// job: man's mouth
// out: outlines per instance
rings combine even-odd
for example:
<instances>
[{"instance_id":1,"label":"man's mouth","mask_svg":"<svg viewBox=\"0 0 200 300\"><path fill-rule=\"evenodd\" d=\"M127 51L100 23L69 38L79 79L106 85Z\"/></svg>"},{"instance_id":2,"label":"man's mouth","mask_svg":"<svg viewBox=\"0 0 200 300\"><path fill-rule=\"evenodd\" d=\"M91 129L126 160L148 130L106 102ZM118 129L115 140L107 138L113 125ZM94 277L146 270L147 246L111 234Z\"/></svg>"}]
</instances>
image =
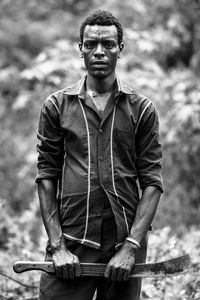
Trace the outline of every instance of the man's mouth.
<instances>
[{"instance_id":1,"label":"man's mouth","mask_svg":"<svg viewBox=\"0 0 200 300\"><path fill-rule=\"evenodd\" d=\"M108 64L104 61L101 61L97 60L99 61L95 61L91 64L94 65L106 65Z\"/></svg>"}]
</instances>

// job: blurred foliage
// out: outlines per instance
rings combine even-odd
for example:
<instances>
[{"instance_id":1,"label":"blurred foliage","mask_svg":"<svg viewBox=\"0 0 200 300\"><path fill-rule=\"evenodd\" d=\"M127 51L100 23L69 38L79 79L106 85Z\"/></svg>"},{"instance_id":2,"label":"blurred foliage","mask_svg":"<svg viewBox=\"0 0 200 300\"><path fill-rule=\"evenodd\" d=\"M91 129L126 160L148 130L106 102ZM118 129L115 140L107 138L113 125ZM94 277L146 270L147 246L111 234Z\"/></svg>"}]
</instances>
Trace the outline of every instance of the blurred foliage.
<instances>
[{"instance_id":1,"label":"blurred foliage","mask_svg":"<svg viewBox=\"0 0 200 300\"><path fill-rule=\"evenodd\" d=\"M190 266L188 271L179 275L161 278L149 278L143 279L143 287L141 296L141 300L149 299L158 300L196 300L200 299L200 290L199 279L200 267L199 263L200 251L200 231L192 228L180 238L174 232L170 227L165 227L149 234L149 241L148 256L147 261L160 261L165 260L189 253L190 253L191 257L191 261Z\"/></svg>"},{"instance_id":2,"label":"blurred foliage","mask_svg":"<svg viewBox=\"0 0 200 300\"><path fill-rule=\"evenodd\" d=\"M192 245L191 253L197 248L194 257L199 257L200 246L195 239L200 236L193 226L199 226L200 202L200 166L199 162L200 144L200 87L199 83L200 71L200 0L165 0L161 1L129 0L120 1L110 0L88 0L84 1L66 0L29 0L0 0L0 119L1 125L0 148L0 238L1 260L6 261L5 268L19 257L24 248L40 257L43 255L44 239L34 181L36 170L36 132L40 108L44 100L51 92L64 87L79 79L86 72L78 53L79 27L84 16L96 9L108 9L118 16L124 26L124 39L125 45L124 54L119 62L118 73L123 80L152 99L158 109L160 117L163 148L163 171L165 190L154 223L155 228L164 227L160 234L155 234L157 241L153 247L163 256L168 241L173 234L165 229L169 225L177 235L175 249L189 251L183 244ZM193 273L181 279L170 291L172 282L167 279L158 284L153 281L146 284L154 285L155 289L144 289L143 299L199 299L198 281ZM6 279L0 286L5 293L11 288ZM161 296L165 288L168 297ZM151 251L151 258L158 259ZM27 278L33 283L33 277ZM9 295L8 299L14 299ZM28 295L28 291L23 294Z\"/></svg>"}]
</instances>

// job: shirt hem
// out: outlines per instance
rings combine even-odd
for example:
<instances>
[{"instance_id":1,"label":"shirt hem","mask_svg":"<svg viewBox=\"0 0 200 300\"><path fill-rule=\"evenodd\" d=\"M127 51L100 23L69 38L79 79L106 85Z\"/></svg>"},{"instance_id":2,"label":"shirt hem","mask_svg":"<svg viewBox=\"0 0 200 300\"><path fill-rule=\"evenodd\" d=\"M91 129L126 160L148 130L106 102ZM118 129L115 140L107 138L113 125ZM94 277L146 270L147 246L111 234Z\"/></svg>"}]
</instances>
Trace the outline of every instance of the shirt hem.
<instances>
[{"instance_id":1,"label":"shirt hem","mask_svg":"<svg viewBox=\"0 0 200 300\"><path fill-rule=\"evenodd\" d=\"M90 247L97 249L99 249L101 245L100 244L90 240L86 239L80 239L72 236L65 233L63 233L63 234L65 238L78 243L83 244Z\"/></svg>"}]
</instances>

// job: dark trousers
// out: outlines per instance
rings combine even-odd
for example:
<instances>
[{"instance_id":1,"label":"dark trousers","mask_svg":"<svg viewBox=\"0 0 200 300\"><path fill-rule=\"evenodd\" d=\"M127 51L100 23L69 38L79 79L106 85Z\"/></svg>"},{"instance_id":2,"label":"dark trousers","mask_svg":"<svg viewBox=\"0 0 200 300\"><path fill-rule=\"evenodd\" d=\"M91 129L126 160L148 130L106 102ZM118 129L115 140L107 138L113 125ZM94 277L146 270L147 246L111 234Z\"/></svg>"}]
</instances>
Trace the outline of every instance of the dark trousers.
<instances>
[{"instance_id":1,"label":"dark trousers","mask_svg":"<svg viewBox=\"0 0 200 300\"><path fill-rule=\"evenodd\" d=\"M132 278L125 282L114 282L101 278L94 278L90 277L78 278L71 280L66 280L58 279L56 276L43 273L41 277L40 286L40 300L92 300L96 291L96 300L138 300L141 289L141 278ZM103 219L102 228L102 247L98 250L86 246L70 241L66 241L68 249L73 253L78 256L81 262L94 263L108 263L109 261L116 252L115 248L116 236L115 222L113 217L108 217ZM147 237L141 242L141 249L137 252L136 261L138 263L145 262L146 258L147 242ZM51 260L51 255L47 252L46 260Z\"/></svg>"}]
</instances>

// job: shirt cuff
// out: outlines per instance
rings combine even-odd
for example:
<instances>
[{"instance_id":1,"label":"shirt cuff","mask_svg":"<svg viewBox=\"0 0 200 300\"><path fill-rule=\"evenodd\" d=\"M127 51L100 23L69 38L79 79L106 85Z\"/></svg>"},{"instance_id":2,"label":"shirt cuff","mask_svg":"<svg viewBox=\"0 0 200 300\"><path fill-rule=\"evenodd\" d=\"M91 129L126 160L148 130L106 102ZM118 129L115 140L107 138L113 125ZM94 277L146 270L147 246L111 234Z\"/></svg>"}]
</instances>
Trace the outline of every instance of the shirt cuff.
<instances>
[{"instance_id":1,"label":"shirt cuff","mask_svg":"<svg viewBox=\"0 0 200 300\"><path fill-rule=\"evenodd\" d=\"M57 180L60 176L61 173L60 170L50 169L46 170L42 170L37 172L39 173L36 175L35 182L38 183L43 179L52 180Z\"/></svg>"}]
</instances>

